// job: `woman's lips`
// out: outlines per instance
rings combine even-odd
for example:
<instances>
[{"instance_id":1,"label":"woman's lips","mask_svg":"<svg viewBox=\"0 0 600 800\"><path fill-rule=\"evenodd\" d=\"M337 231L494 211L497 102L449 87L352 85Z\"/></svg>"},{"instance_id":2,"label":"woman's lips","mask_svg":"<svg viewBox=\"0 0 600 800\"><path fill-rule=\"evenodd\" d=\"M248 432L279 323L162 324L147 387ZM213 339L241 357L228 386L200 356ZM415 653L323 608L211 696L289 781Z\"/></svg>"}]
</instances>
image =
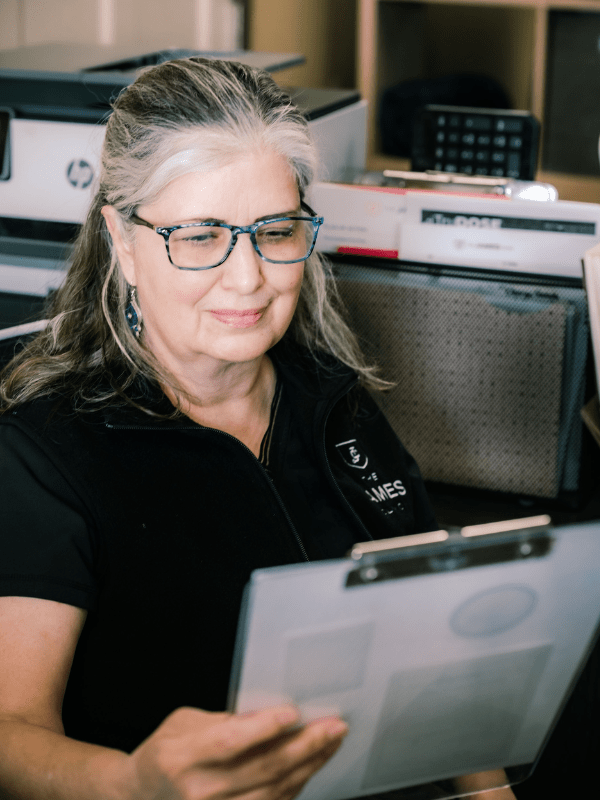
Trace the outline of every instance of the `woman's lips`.
<instances>
[{"instance_id":1,"label":"woman's lips","mask_svg":"<svg viewBox=\"0 0 600 800\"><path fill-rule=\"evenodd\" d=\"M210 313L221 322L232 327L239 328L244 328L251 327L257 323L262 317L266 309L266 307L255 309L242 310L226 309L221 309L211 310Z\"/></svg>"}]
</instances>

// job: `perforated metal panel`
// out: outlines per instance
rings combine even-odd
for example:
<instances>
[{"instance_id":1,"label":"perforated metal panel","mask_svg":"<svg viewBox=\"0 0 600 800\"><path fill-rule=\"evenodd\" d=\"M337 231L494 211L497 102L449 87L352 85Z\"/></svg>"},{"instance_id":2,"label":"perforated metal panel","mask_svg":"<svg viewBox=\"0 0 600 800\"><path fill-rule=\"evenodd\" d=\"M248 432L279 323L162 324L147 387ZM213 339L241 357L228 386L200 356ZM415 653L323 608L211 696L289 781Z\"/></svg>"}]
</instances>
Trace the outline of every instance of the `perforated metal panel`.
<instances>
[{"instance_id":1,"label":"perforated metal panel","mask_svg":"<svg viewBox=\"0 0 600 800\"><path fill-rule=\"evenodd\" d=\"M437 274L401 268L395 270L341 264L336 266L340 289L366 353L381 365L384 376L396 382L396 387L379 400L396 432L418 462L426 479L461 485L552 498L562 490L574 490L578 487L581 428L579 410L583 404L584 379L587 350L587 321L583 289L501 282L487 278Z\"/></svg>"}]
</instances>

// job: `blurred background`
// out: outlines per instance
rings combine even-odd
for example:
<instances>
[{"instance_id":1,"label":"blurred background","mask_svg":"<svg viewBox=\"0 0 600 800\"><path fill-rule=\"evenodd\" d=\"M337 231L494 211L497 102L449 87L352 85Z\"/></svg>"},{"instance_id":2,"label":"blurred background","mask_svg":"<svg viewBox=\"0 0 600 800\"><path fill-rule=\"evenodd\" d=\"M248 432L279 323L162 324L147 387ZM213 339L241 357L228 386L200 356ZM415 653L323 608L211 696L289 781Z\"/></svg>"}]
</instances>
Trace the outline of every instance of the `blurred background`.
<instances>
[{"instance_id":1,"label":"blurred background","mask_svg":"<svg viewBox=\"0 0 600 800\"><path fill-rule=\"evenodd\" d=\"M306 64L279 74L278 79L287 84L347 88L355 86L355 55L356 3L352 0L172 0L167 4L162 0L30 0L0 0L0 50L50 42L128 46L137 51L173 47L207 50L233 50L241 48L274 52L296 52L306 55Z\"/></svg>"},{"instance_id":2,"label":"blurred background","mask_svg":"<svg viewBox=\"0 0 600 800\"><path fill-rule=\"evenodd\" d=\"M304 64L279 71L274 77L283 86L356 89L369 104L367 140L367 167L377 170L388 168L408 169L409 163L402 153L392 153L383 148L378 116L385 91L414 81L433 82L451 77L478 76L494 82L507 99L507 108L528 110L541 124L542 134L537 179L555 184L562 199L597 202L600 197L600 170L597 145L600 128L600 0L398 0L170 0L74 0L0 0L0 52L54 43L111 47L137 54L171 47L215 51L250 50L303 55Z\"/></svg>"}]
</instances>

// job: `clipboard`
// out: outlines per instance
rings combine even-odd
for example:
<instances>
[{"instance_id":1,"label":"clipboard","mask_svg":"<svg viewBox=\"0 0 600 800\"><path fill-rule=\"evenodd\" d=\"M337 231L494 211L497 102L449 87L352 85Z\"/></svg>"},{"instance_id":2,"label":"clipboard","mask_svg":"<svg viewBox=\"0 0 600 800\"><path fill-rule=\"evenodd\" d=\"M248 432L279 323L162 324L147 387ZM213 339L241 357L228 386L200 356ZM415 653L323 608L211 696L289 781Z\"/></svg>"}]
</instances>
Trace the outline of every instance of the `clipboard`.
<instances>
[{"instance_id":1,"label":"clipboard","mask_svg":"<svg viewBox=\"0 0 600 800\"><path fill-rule=\"evenodd\" d=\"M302 790L300 800L337 800L393 792L395 797L423 800L453 797L519 782L530 774L597 637L600 614L600 521L553 528L549 517L544 516L358 544L347 558L253 571L241 612L230 690L230 709L240 713L288 702L298 705L304 721L336 713L348 722L350 731L338 753Z\"/></svg>"}]
</instances>

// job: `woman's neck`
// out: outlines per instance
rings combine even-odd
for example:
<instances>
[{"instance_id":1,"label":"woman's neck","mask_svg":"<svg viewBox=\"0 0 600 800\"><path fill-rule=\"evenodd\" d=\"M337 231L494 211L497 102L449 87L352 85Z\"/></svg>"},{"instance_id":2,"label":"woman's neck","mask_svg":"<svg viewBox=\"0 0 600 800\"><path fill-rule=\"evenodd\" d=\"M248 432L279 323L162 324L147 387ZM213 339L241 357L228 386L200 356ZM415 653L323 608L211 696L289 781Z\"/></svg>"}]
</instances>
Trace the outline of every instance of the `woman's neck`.
<instances>
[{"instance_id":1,"label":"woman's neck","mask_svg":"<svg viewBox=\"0 0 600 800\"><path fill-rule=\"evenodd\" d=\"M201 373L197 371L179 382L182 391L178 392L168 386L162 387L171 402L179 406L184 414L201 425L224 431L239 439L258 457L262 440L269 424L271 407L276 385L276 374L273 364L266 354L255 361L238 364L215 364Z\"/></svg>"}]
</instances>

